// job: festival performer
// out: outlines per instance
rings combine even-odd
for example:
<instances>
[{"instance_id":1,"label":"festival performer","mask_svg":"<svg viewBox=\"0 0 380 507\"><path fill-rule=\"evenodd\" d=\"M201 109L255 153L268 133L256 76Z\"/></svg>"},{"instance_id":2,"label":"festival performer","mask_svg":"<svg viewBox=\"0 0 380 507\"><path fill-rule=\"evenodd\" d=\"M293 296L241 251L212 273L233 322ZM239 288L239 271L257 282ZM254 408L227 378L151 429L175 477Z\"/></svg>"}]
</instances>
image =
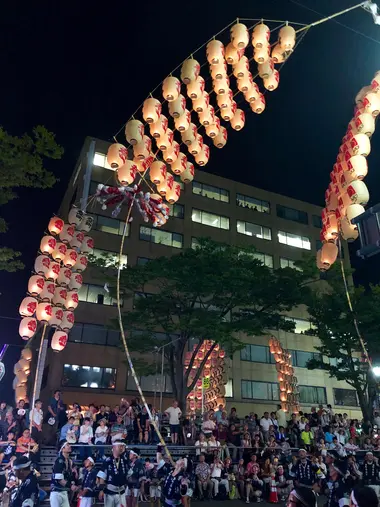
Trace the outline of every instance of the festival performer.
<instances>
[{"instance_id":1,"label":"festival performer","mask_svg":"<svg viewBox=\"0 0 380 507\"><path fill-rule=\"evenodd\" d=\"M369 451L366 454L364 462L362 465L360 470L362 474L362 481L364 486L369 486L374 489L378 497L380 492L379 481L379 474L380 470L378 460L374 457L373 453Z\"/></svg>"},{"instance_id":2,"label":"festival performer","mask_svg":"<svg viewBox=\"0 0 380 507\"><path fill-rule=\"evenodd\" d=\"M328 484L329 490L327 505L327 507L342 507L349 504L349 490L348 486L345 481L345 477L347 472L347 460L341 459L335 461L329 465L329 480Z\"/></svg>"},{"instance_id":3,"label":"festival performer","mask_svg":"<svg viewBox=\"0 0 380 507\"><path fill-rule=\"evenodd\" d=\"M136 507L140 490L140 485L141 481L145 476L145 467L143 462L140 458L137 450L129 450L129 459L127 475L127 488L126 492L127 502L128 507Z\"/></svg>"},{"instance_id":4,"label":"festival performer","mask_svg":"<svg viewBox=\"0 0 380 507\"><path fill-rule=\"evenodd\" d=\"M9 430L7 434L7 440L0 442L0 493L4 490L7 480L7 470L11 468L13 462L16 458L16 443L14 439L15 435L13 430Z\"/></svg>"},{"instance_id":5,"label":"festival performer","mask_svg":"<svg viewBox=\"0 0 380 507\"><path fill-rule=\"evenodd\" d=\"M129 468L129 461L125 454L126 444L122 441L114 441L112 445L112 455L105 460L103 464L102 470L98 472L97 476L100 480L98 486L100 491L99 496L100 501L104 500L105 507L126 507L127 476Z\"/></svg>"},{"instance_id":6,"label":"festival performer","mask_svg":"<svg viewBox=\"0 0 380 507\"><path fill-rule=\"evenodd\" d=\"M88 457L84 462L84 467L81 489L79 494L80 500L78 507L90 507L94 501L98 493L95 491L96 485L97 471L95 467L94 468L95 463L92 457Z\"/></svg>"},{"instance_id":7,"label":"festival performer","mask_svg":"<svg viewBox=\"0 0 380 507\"><path fill-rule=\"evenodd\" d=\"M305 487L295 487L290 493L287 503L287 507L317 507L317 497L315 493L312 489Z\"/></svg>"},{"instance_id":8,"label":"festival performer","mask_svg":"<svg viewBox=\"0 0 380 507\"><path fill-rule=\"evenodd\" d=\"M316 468L307 457L307 451L304 449L300 449L298 454L299 458L296 464L291 468L290 475L294 480L296 486L302 486L310 488L318 482L317 472Z\"/></svg>"},{"instance_id":9,"label":"festival performer","mask_svg":"<svg viewBox=\"0 0 380 507\"><path fill-rule=\"evenodd\" d=\"M16 459L13 464L13 468L17 477L21 482L14 497L10 503L10 507L33 507L38 505L39 499L39 493L38 480L31 467L32 463L28 457L24 456Z\"/></svg>"},{"instance_id":10,"label":"festival performer","mask_svg":"<svg viewBox=\"0 0 380 507\"><path fill-rule=\"evenodd\" d=\"M285 473L283 465L278 465L275 475L275 481L277 489L277 493L280 501L285 501L293 487L293 481L288 478Z\"/></svg>"},{"instance_id":11,"label":"festival performer","mask_svg":"<svg viewBox=\"0 0 380 507\"><path fill-rule=\"evenodd\" d=\"M51 507L70 507L69 497L68 494L70 490L74 492L78 489L75 483L73 471L73 464L70 458L71 446L68 442L64 442L61 446L58 456L53 467L51 484L50 503Z\"/></svg>"},{"instance_id":12,"label":"festival performer","mask_svg":"<svg viewBox=\"0 0 380 507\"><path fill-rule=\"evenodd\" d=\"M187 466L187 462L186 458L181 458L176 462L174 470L167 475L162 488L163 497L163 501L164 507L172 507L181 504L181 500L183 492L183 488L181 488L184 477L184 472Z\"/></svg>"}]
</instances>

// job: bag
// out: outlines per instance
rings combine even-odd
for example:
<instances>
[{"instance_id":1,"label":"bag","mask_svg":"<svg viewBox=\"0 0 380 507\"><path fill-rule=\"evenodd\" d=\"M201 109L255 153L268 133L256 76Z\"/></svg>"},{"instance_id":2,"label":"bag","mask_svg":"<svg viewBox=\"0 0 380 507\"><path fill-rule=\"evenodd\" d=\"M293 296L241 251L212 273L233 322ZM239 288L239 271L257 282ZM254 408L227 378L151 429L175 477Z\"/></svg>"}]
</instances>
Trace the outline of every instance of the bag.
<instances>
[{"instance_id":1,"label":"bag","mask_svg":"<svg viewBox=\"0 0 380 507\"><path fill-rule=\"evenodd\" d=\"M50 417L47 422L48 422L48 424L52 426L54 425L56 421L54 417Z\"/></svg>"}]
</instances>

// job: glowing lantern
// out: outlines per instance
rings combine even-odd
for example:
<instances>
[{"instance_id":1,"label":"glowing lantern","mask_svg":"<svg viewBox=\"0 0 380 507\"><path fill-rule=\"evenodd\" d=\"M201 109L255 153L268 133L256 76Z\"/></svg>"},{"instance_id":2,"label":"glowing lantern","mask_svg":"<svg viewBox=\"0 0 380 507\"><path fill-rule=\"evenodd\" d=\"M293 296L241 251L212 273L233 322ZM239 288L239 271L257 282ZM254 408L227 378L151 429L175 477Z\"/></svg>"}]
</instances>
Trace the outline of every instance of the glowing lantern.
<instances>
[{"instance_id":1,"label":"glowing lantern","mask_svg":"<svg viewBox=\"0 0 380 507\"><path fill-rule=\"evenodd\" d=\"M54 295L55 287L55 283L51 281L46 281L44 285L44 287L39 296L41 301L45 301L50 302L52 299Z\"/></svg>"},{"instance_id":2,"label":"glowing lantern","mask_svg":"<svg viewBox=\"0 0 380 507\"><path fill-rule=\"evenodd\" d=\"M245 123L245 113L241 109L237 109L234 114L234 115L231 120L231 126L234 130L238 131L242 129L244 127Z\"/></svg>"},{"instance_id":3,"label":"glowing lantern","mask_svg":"<svg viewBox=\"0 0 380 507\"><path fill-rule=\"evenodd\" d=\"M243 24L241 23L237 23L231 27L230 31L231 41L234 47L238 49L243 49L248 45L249 39L249 35L247 27Z\"/></svg>"},{"instance_id":4,"label":"glowing lantern","mask_svg":"<svg viewBox=\"0 0 380 507\"><path fill-rule=\"evenodd\" d=\"M356 240L357 239L359 234L358 231L357 226L352 224L346 217L343 217L340 222L341 235L347 242L351 242Z\"/></svg>"},{"instance_id":5,"label":"glowing lantern","mask_svg":"<svg viewBox=\"0 0 380 507\"><path fill-rule=\"evenodd\" d=\"M285 392L281 392L280 395L280 399L283 403L284 402L287 400L287 396Z\"/></svg>"},{"instance_id":6,"label":"glowing lantern","mask_svg":"<svg viewBox=\"0 0 380 507\"><path fill-rule=\"evenodd\" d=\"M186 108L186 100L184 96L180 94L177 99L171 102L169 102L168 111L169 109L169 114L174 118L179 118L185 112Z\"/></svg>"},{"instance_id":7,"label":"glowing lantern","mask_svg":"<svg viewBox=\"0 0 380 507\"><path fill-rule=\"evenodd\" d=\"M181 138L184 143L188 146L196 139L197 129L197 127L192 123L191 122L189 128L185 131L181 133Z\"/></svg>"},{"instance_id":8,"label":"glowing lantern","mask_svg":"<svg viewBox=\"0 0 380 507\"><path fill-rule=\"evenodd\" d=\"M281 392L285 392L286 390L286 383L284 382L280 382L280 390Z\"/></svg>"},{"instance_id":9,"label":"glowing lantern","mask_svg":"<svg viewBox=\"0 0 380 507\"><path fill-rule=\"evenodd\" d=\"M251 73L248 73L248 74L241 78L238 78L237 81L237 86L240 92L244 93L246 92L251 88L253 81Z\"/></svg>"},{"instance_id":10,"label":"glowing lantern","mask_svg":"<svg viewBox=\"0 0 380 507\"><path fill-rule=\"evenodd\" d=\"M54 217L49 220L48 228L49 232L53 235L59 235L62 230L64 226L64 221L58 217Z\"/></svg>"},{"instance_id":11,"label":"glowing lantern","mask_svg":"<svg viewBox=\"0 0 380 507\"><path fill-rule=\"evenodd\" d=\"M211 373L209 368L205 368L203 374L204 372L204 377L208 378L208 376L209 378Z\"/></svg>"},{"instance_id":12,"label":"glowing lantern","mask_svg":"<svg viewBox=\"0 0 380 507\"><path fill-rule=\"evenodd\" d=\"M179 175L184 171L186 170L187 158L182 152L180 152L175 162L172 163L170 168L171 170L174 174Z\"/></svg>"},{"instance_id":13,"label":"glowing lantern","mask_svg":"<svg viewBox=\"0 0 380 507\"><path fill-rule=\"evenodd\" d=\"M368 171L368 166L367 161L365 157L360 155L356 155L352 157L347 161L347 169L352 175L353 173L354 178L357 179L361 180L362 179L367 175Z\"/></svg>"},{"instance_id":14,"label":"glowing lantern","mask_svg":"<svg viewBox=\"0 0 380 507\"><path fill-rule=\"evenodd\" d=\"M168 120L164 115L160 115L160 117L158 121L152 124L150 124L150 133L152 137L156 139L161 137L165 135L168 125Z\"/></svg>"},{"instance_id":15,"label":"glowing lantern","mask_svg":"<svg viewBox=\"0 0 380 507\"><path fill-rule=\"evenodd\" d=\"M67 298L67 292L66 288L60 287L59 286L55 288L54 293L53 299L52 301L54 305L63 306L65 305L65 302Z\"/></svg>"},{"instance_id":16,"label":"glowing lantern","mask_svg":"<svg viewBox=\"0 0 380 507\"><path fill-rule=\"evenodd\" d=\"M367 205L369 198L369 193L367 188L364 182L359 180L354 180L349 185L346 190L347 194L350 199L352 203L356 204Z\"/></svg>"},{"instance_id":17,"label":"glowing lantern","mask_svg":"<svg viewBox=\"0 0 380 507\"><path fill-rule=\"evenodd\" d=\"M363 206L359 204L352 204L348 206L346 210L346 216L349 222L355 218L363 213L364 213L365 210Z\"/></svg>"},{"instance_id":18,"label":"glowing lantern","mask_svg":"<svg viewBox=\"0 0 380 507\"><path fill-rule=\"evenodd\" d=\"M377 93L369 92L371 93L367 93L363 99L363 105L365 112L370 114L375 117L379 114L380 110L380 97Z\"/></svg>"},{"instance_id":19,"label":"glowing lantern","mask_svg":"<svg viewBox=\"0 0 380 507\"><path fill-rule=\"evenodd\" d=\"M228 64L234 65L237 64L241 57L244 53L244 47L243 49L239 49L235 48L233 44L231 42L226 46L225 53L225 58Z\"/></svg>"},{"instance_id":20,"label":"glowing lantern","mask_svg":"<svg viewBox=\"0 0 380 507\"><path fill-rule=\"evenodd\" d=\"M44 236L41 241L40 246L40 251L44 254L51 254L54 250L57 242L55 238L52 236Z\"/></svg>"},{"instance_id":21,"label":"glowing lantern","mask_svg":"<svg viewBox=\"0 0 380 507\"><path fill-rule=\"evenodd\" d=\"M74 266L75 270L79 272L80 272L84 271L87 267L88 263L88 260L86 255L79 255L77 261Z\"/></svg>"},{"instance_id":22,"label":"glowing lantern","mask_svg":"<svg viewBox=\"0 0 380 507\"><path fill-rule=\"evenodd\" d=\"M85 236L82 245L81 252L84 253L92 253L94 246L94 240L89 236Z\"/></svg>"},{"instance_id":23,"label":"glowing lantern","mask_svg":"<svg viewBox=\"0 0 380 507\"><path fill-rule=\"evenodd\" d=\"M271 57L274 63L277 64L283 63L285 60L285 52L283 48L278 44L275 46L274 46L271 53Z\"/></svg>"},{"instance_id":24,"label":"glowing lantern","mask_svg":"<svg viewBox=\"0 0 380 507\"><path fill-rule=\"evenodd\" d=\"M220 109L228 108L231 107L232 102L233 98L233 94L232 90L229 90L227 94L219 95L216 96L217 104ZM213 106L208 106L211 107Z\"/></svg>"},{"instance_id":25,"label":"glowing lantern","mask_svg":"<svg viewBox=\"0 0 380 507\"><path fill-rule=\"evenodd\" d=\"M195 401L193 400L192 399L189 403L189 407L191 411L194 411L196 407Z\"/></svg>"},{"instance_id":26,"label":"glowing lantern","mask_svg":"<svg viewBox=\"0 0 380 507\"><path fill-rule=\"evenodd\" d=\"M107 156L107 161L111 168L115 169L124 164L128 157L128 152L127 148L123 145L118 143L115 143L110 145L108 149ZM70 213L69 216L69 223L77 225L79 224L74 221L70 221Z\"/></svg>"},{"instance_id":27,"label":"glowing lantern","mask_svg":"<svg viewBox=\"0 0 380 507\"><path fill-rule=\"evenodd\" d=\"M78 228L80 230L85 232L89 232L91 229L93 225L94 218L92 216L88 215L84 215L84 216Z\"/></svg>"},{"instance_id":28,"label":"glowing lantern","mask_svg":"<svg viewBox=\"0 0 380 507\"><path fill-rule=\"evenodd\" d=\"M35 275L31 276L28 282L28 291L32 296L36 296L40 294L42 291L44 287L45 282L43 277L38 275Z\"/></svg>"},{"instance_id":29,"label":"glowing lantern","mask_svg":"<svg viewBox=\"0 0 380 507\"><path fill-rule=\"evenodd\" d=\"M68 336L66 332L60 331L56 331L53 336L52 339L51 346L53 351L58 352L62 351L65 347L67 343L68 339Z\"/></svg>"},{"instance_id":30,"label":"glowing lantern","mask_svg":"<svg viewBox=\"0 0 380 507\"><path fill-rule=\"evenodd\" d=\"M68 243L73 237L75 232L75 228L74 226L69 224L65 224L63 227L63 228L59 235L61 241L65 243Z\"/></svg>"},{"instance_id":31,"label":"glowing lantern","mask_svg":"<svg viewBox=\"0 0 380 507\"><path fill-rule=\"evenodd\" d=\"M217 40L212 40L207 44L206 49L206 54L207 60L210 65L214 65L218 64L222 61L224 61L224 47L223 43Z\"/></svg>"},{"instance_id":32,"label":"glowing lantern","mask_svg":"<svg viewBox=\"0 0 380 507\"><path fill-rule=\"evenodd\" d=\"M60 271L60 263L52 261L50 264L49 269L45 275L45 277L49 280L55 280L58 278Z\"/></svg>"},{"instance_id":33,"label":"glowing lantern","mask_svg":"<svg viewBox=\"0 0 380 507\"><path fill-rule=\"evenodd\" d=\"M219 356L222 360L225 356L225 351L222 349L220 349L219 352Z\"/></svg>"},{"instance_id":34,"label":"glowing lantern","mask_svg":"<svg viewBox=\"0 0 380 507\"><path fill-rule=\"evenodd\" d=\"M210 105L208 108L204 109L202 113L199 114L199 120L202 125L206 127L207 126L214 123L214 110L213 106ZM216 96L220 98L220 95Z\"/></svg>"},{"instance_id":35,"label":"glowing lantern","mask_svg":"<svg viewBox=\"0 0 380 507\"><path fill-rule=\"evenodd\" d=\"M145 121L149 124L156 122L157 122L160 116L161 112L161 104L157 99L153 98L149 98L144 101L142 111L142 115Z\"/></svg>"},{"instance_id":36,"label":"glowing lantern","mask_svg":"<svg viewBox=\"0 0 380 507\"><path fill-rule=\"evenodd\" d=\"M50 303L46 303L45 302L38 304L36 311L36 317L38 321L43 322L43 323L48 322L52 315L52 307Z\"/></svg>"},{"instance_id":37,"label":"glowing lantern","mask_svg":"<svg viewBox=\"0 0 380 507\"><path fill-rule=\"evenodd\" d=\"M78 258L78 254L75 250L71 249L68 249L64 258L63 263L65 266L70 268L74 266Z\"/></svg>"},{"instance_id":38,"label":"glowing lantern","mask_svg":"<svg viewBox=\"0 0 380 507\"><path fill-rule=\"evenodd\" d=\"M199 74L200 70L200 65L196 60L191 58L191 59L184 60L186 61L182 64L181 73L181 79L183 83L187 85L188 84L193 81L196 80Z\"/></svg>"},{"instance_id":39,"label":"glowing lantern","mask_svg":"<svg viewBox=\"0 0 380 507\"><path fill-rule=\"evenodd\" d=\"M215 116L213 124L206 127L206 133L209 137L213 139L214 138L217 136L220 130L220 121L218 117L216 116Z\"/></svg>"},{"instance_id":40,"label":"glowing lantern","mask_svg":"<svg viewBox=\"0 0 380 507\"><path fill-rule=\"evenodd\" d=\"M222 109L220 113L222 117L225 121L230 121L236 112L237 106L235 101L232 101L231 105L228 107Z\"/></svg>"},{"instance_id":41,"label":"glowing lantern","mask_svg":"<svg viewBox=\"0 0 380 507\"><path fill-rule=\"evenodd\" d=\"M264 81L264 87L269 91L273 91L278 88L279 82L279 73L275 68L272 73L268 78L264 78L263 83Z\"/></svg>"},{"instance_id":42,"label":"glowing lantern","mask_svg":"<svg viewBox=\"0 0 380 507\"><path fill-rule=\"evenodd\" d=\"M260 48L255 48L254 51L254 55L253 57L256 63L261 64L265 63L266 62L270 59L270 46L263 46Z\"/></svg>"},{"instance_id":43,"label":"glowing lantern","mask_svg":"<svg viewBox=\"0 0 380 507\"><path fill-rule=\"evenodd\" d=\"M59 327L62 321L63 317L63 313L64 313L62 309L58 307L52 307L52 316L50 320L49 321L49 325L52 327Z\"/></svg>"},{"instance_id":44,"label":"glowing lantern","mask_svg":"<svg viewBox=\"0 0 380 507\"><path fill-rule=\"evenodd\" d=\"M174 134L172 130L168 128L163 136L160 136L159 140L157 141L157 145L161 151L164 151L170 149L172 145L174 137Z\"/></svg>"},{"instance_id":45,"label":"glowing lantern","mask_svg":"<svg viewBox=\"0 0 380 507\"><path fill-rule=\"evenodd\" d=\"M324 243L321 249L321 255L320 260L325 269L329 269L331 266L336 260L338 253L338 248L336 244L332 242L327 242L325 243Z\"/></svg>"},{"instance_id":46,"label":"glowing lantern","mask_svg":"<svg viewBox=\"0 0 380 507\"><path fill-rule=\"evenodd\" d=\"M174 182L172 187L167 190L165 198L171 204L173 204L178 201L181 191L181 187L179 183L175 182Z\"/></svg>"},{"instance_id":47,"label":"glowing lantern","mask_svg":"<svg viewBox=\"0 0 380 507\"><path fill-rule=\"evenodd\" d=\"M270 58L269 60L263 63L258 65L258 71L259 75L262 79L266 79L270 77L273 74L274 70L274 64L273 62Z\"/></svg>"},{"instance_id":48,"label":"glowing lantern","mask_svg":"<svg viewBox=\"0 0 380 507\"><path fill-rule=\"evenodd\" d=\"M32 338L34 335L37 329L37 321L35 318L25 317L21 320L19 327L19 333L21 337L21 338L26 340Z\"/></svg>"},{"instance_id":49,"label":"glowing lantern","mask_svg":"<svg viewBox=\"0 0 380 507\"><path fill-rule=\"evenodd\" d=\"M70 245L72 248L76 248L78 249L80 248L84 238L84 232L80 231L76 231L71 241L70 240Z\"/></svg>"},{"instance_id":50,"label":"glowing lantern","mask_svg":"<svg viewBox=\"0 0 380 507\"><path fill-rule=\"evenodd\" d=\"M265 109L266 104L265 99L265 97L260 93L259 97L254 101L250 103L251 109L251 110L257 114L261 114Z\"/></svg>"},{"instance_id":51,"label":"glowing lantern","mask_svg":"<svg viewBox=\"0 0 380 507\"><path fill-rule=\"evenodd\" d=\"M69 311L75 310L79 303L79 298L78 294L74 289L73 291L69 291L67 294L67 297L65 302L65 306Z\"/></svg>"},{"instance_id":52,"label":"glowing lantern","mask_svg":"<svg viewBox=\"0 0 380 507\"><path fill-rule=\"evenodd\" d=\"M64 243L58 242L53 252L52 251L52 256L54 260L58 261L58 262L63 260L65 256L67 251L67 247Z\"/></svg>"},{"instance_id":53,"label":"glowing lantern","mask_svg":"<svg viewBox=\"0 0 380 507\"><path fill-rule=\"evenodd\" d=\"M75 319L74 317L74 313L71 311L64 311L63 314L63 318L60 326L63 331L68 331L73 327Z\"/></svg>"},{"instance_id":54,"label":"glowing lantern","mask_svg":"<svg viewBox=\"0 0 380 507\"><path fill-rule=\"evenodd\" d=\"M270 30L268 26L262 23L260 24L255 26L252 33L252 38L251 42L253 47L258 48L269 45L268 44L270 39Z\"/></svg>"},{"instance_id":55,"label":"glowing lantern","mask_svg":"<svg viewBox=\"0 0 380 507\"><path fill-rule=\"evenodd\" d=\"M356 134L350 141L349 143L354 155L359 155L368 156L371 150L370 140L369 139L365 134Z\"/></svg>"},{"instance_id":56,"label":"glowing lantern","mask_svg":"<svg viewBox=\"0 0 380 507\"><path fill-rule=\"evenodd\" d=\"M249 61L247 57L243 55L239 61L238 63L233 66L233 73L236 78L241 78L248 74L249 70Z\"/></svg>"},{"instance_id":57,"label":"glowing lantern","mask_svg":"<svg viewBox=\"0 0 380 507\"><path fill-rule=\"evenodd\" d=\"M195 160L198 165L200 166L204 166L208 163L210 155L210 151L209 146L208 146L205 144L203 144L201 151L195 156Z\"/></svg>"},{"instance_id":58,"label":"glowing lantern","mask_svg":"<svg viewBox=\"0 0 380 507\"><path fill-rule=\"evenodd\" d=\"M245 100L248 102L254 102L261 94L259 90L258 85L254 82L253 82L248 90L245 92L244 93Z\"/></svg>"},{"instance_id":59,"label":"glowing lantern","mask_svg":"<svg viewBox=\"0 0 380 507\"><path fill-rule=\"evenodd\" d=\"M210 73L213 80L227 79L227 65L225 61L223 61L216 65L213 65L210 69Z\"/></svg>"},{"instance_id":60,"label":"glowing lantern","mask_svg":"<svg viewBox=\"0 0 380 507\"><path fill-rule=\"evenodd\" d=\"M203 92L203 94L198 98L193 100L192 105L193 103L193 110L199 113L203 112L209 105L209 95L207 92Z\"/></svg>"},{"instance_id":61,"label":"glowing lantern","mask_svg":"<svg viewBox=\"0 0 380 507\"><path fill-rule=\"evenodd\" d=\"M191 113L186 108L185 111L180 117L174 119L175 128L180 132L183 132L189 128L191 121Z\"/></svg>"},{"instance_id":62,"label":"glowing lantern","mask_svg":"<svg viewBox=\"0 0 380 507\"><path fill-rule=\"evenodd\" d=\"M126 163L117 169L117 178L120 184L123 186L131 185L135 179L138 171L138 168L136 163L130 160L127 160Z\"/></svg>"},{"instance_id":63,"label":"glowing lantern","mask_svg":"<svg viewBox=\"0 0 380 507\"><path fill-rule=\"evenodd\" d=\"M62 267L61 270L57 280L60 285L64 285L65 287L70 281L70 277L71 279L72 272L70 269Z\"/></svg>"},{"instance_id":64,"label":"glowing lantern","mask_svg":"<svg viewBox=\"0 0 380 507\"><path fill-rule=\"evenodd\" d=\"M201 135L197 134L195 139L188 147L190 153L195 156L196 155L201 151L203 144L203 140Z\"/></svg>"},{"instance_id":65,"label":"glowing lantern","mask_svg":"<svg viewBox=\"0 0 380 507\"><path fill-rule=\"evenodd\" d=\"M196 409L201 410L202 408L202 401L197 401L196 404Z\"/></svg>"},{"instance_id":66,"label":"glowing lantern","mask_svg":"<svg viewBox=\"0 0 380 507\"><path fill-rule=\"evenodd\" d=\"M230 89L229 87L230 83L229 79L228 77L220 79L214 80L213 81L213 88L214 92L218 95L228 94Z\"/></svg>"},{"instance_id":67,"label":"glowing lantern","mask_svg":"<svg viewBox=\"0 0 380 507\"><path fill-rule=\"evenodd\" d=\"M163 153L163 157L165 161L166 162L170 164L174 163L177 160L180 149L180 145L175 141L173 141L172 144L171 148Z\"/></svg>"},{"instance_id":68,"label":"glowing lantern","mask_svg":"<svg viewBox=\"0 0 380 507\"><path fill-rule=\"evenodd\" d=\"M15 396L16 402L18 402L22 400L26 400L27 396L27 393L25 385L23 385L21 386L16 388L15 392Z\"/></svg>"},{"instance_id":69,"label":"glowing lantern","mask_svg":"<svg viewBox=\"0 0 380 507\"><path fill-rule=\"evenodd\" d=\"M144 135L141 141L137 143L133 146L133 149L134 157L139 160L144 160L149 157L149 156L151 152L151 140L148 136ZM137 168L136 166L136 170L137 172Z\"/></svg>"},{"instance_id":70,"label":"glowing lantern","mask_svg":"<svg viewBox=\"0 0 380 507\"><path fill-rule=\"evenodd\" d=\"M172 174L168 173L166 175L165 181L164 179L160 184L157 185L157 190L160 195L165 196L168 191L172 190L174 183L174 178Z\"/></svg>"},{"instance_id":71,"label":"glowing lantern","mask_svg":"<svg viewBox=\"0 0 380 507\"><path fill-rule=\"evenodd\" d=\"M148 169L155 159L151 154L150 156L143 160L139 160L134 158L133 161L136 164L137 170L140 173L145 173L147 169Z\"/></svg>"},{"instance_id":72,"label":"glowing lantern","mask_svg":"<svg viewBox=\"0 0 380 507\"><path fill-rule=\"evenodd\" d=\"M143 139L144 131L144 127L143 123L138 120L131 120L127 122L125 129L125 135L127 140L131 145L135 145L142 141Z\"/></svg>"},{"instance_id":73,"label":"glowing lantern","mask_svg":"<svg viewBox=\"0 0 380 507\"><path fill-rule=\"evenodd\" d=\"M335 239L338 237L339 231L338 223L337 219L335 215L331 214L327 220L326 225L326 232L331 239Z\"/></svg>"},{"instance_id":74,"label":"glowing lantern","mask_svg":"<svg viewBox=\"0 0 380 507\"><path fill-rule=\"evenodd\" d=\"M30 348L24 348L21 353L21 357L27 361L30 362L32 358L33 357L32 352Z\"/></svg>"},{"instance_id":75,"label":"glowing lantern","mask_svg":"<svg viewBox=\"0 0 380 507\"><path fill-rule=\"evenodd\" d=\"M218 148L223 148L225 145L227 141L227 135L228 137L227 131L225 127L221 126L218 135L214 137L213 142L214 146Z\"/></svg>"},{"instance_id":76,"label":"glowing lantern","mask_svg":"<svg viewBox=\"0 0 380 507\"><path fill-rule=\"evenodd\" d=\"M50 265L51 261L49 258L44 255L40 255L36 258L34 266L34 270L37 274L44 275L48 272Z\"/></svg>"},{"instance_id":77,"label":"glowing lantern","mask_svg":"<svg viewBox=\"0 0 380 507\"><path fill-rule=\"evenodd\" d=\"M279 34L279 43L281 47L287 51L289 51L293 49L295 44L296 38L296 34L294 28L288 25L280 29Z\"/></svg>"},{"instance_id":78,"label":"glowing lantern","mask_svg":"<svg viewBox=\"0 0 380 507\"><path fill-rule=\"evenodd\" d=\"M202 379L198 379L196 383L196 386L199 388L203 387L202 386Z\"/></svg>"},{"instance_id":79,"label":"glowing lantern","mask_svg":"<svg viewBox=\"0 0 380 507\"><path fill-rule=\"evenodd\" d=\"M175 77L171 76L168 76L163 82L162 90L164 99L168 101L169 102L173 101L177 99L180 93L181 88L181 84L179 80Z\"/></svg>"},{"instance_id":80,"label":"glowing lantern","mask_svg":"<svg viewBox=\"0 0 380 507\"><path fill-rule=\"evenodd\" d=\"M20 305L19 310L20 315L26 317L30 317L35 313L38 303L37 299L36 299L32 297L25 297L22 301Z\"/></svg>"},{"instance_id":81,"label":"glowing lantern","mask_svg":"<svg viewBox=\"0 0 380 507\"><path fill-rule=\"evenodd\" d=\"M158 161L154 161L149 170L149 175L151 182L155 184L159 184L166 179L167 169L165 163Z\"/></svg>"},{"instance_id":82,"label":"glowing lantern","mask_svg":"<svg viewBox=\"0 0 380 507\"><path fill-rule=\"evenodd\" d=\"M367 113L362 113L355 118L355 124L356 130L358 133L362 133L368 136L369 137L374 133L375 129L375 120L373 116L371 114Z\"/></svg>"},{"instance_id":83,"label":"glowing lantern","mask_svg":"<svg viewBox=\"0 0 380 507\"><path fill-rule=\"evenodd\" d=\"M180 176L182 182L186 183L185 184L189 183L193 180L194 176L194 165L191 163L187 161L185 171L182 172Z\"/></svg>"}]
</instances>

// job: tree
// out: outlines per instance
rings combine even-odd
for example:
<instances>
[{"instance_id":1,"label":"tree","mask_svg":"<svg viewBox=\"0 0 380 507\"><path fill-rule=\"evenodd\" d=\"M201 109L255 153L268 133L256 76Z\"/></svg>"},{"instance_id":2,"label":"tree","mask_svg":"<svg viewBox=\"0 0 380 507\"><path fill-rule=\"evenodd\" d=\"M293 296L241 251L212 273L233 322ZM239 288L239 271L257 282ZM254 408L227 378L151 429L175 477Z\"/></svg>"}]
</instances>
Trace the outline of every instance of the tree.
<instances>
[{"instance_id":1,"label":"tree","mask_svg":"<svg viewBox=\"0 0 380 507\"><path fill-rule=\"evenodd\" d=\"M195 357L204 340L210 340L221 345L229 356L244 346L243 335L263 335L274 329L293 330L294 323L281 315L303 301L310 273L287 268L272 270L265 266L255 257L253 248L243 248L217 243L208 239L200 239L197 249L187 249L176 255L154 259L142 266L129 267L121 272L121 287L124 299L133 299L133 309L123 314L123 325L128 334L127 339L130 350L144 354L145 366L151 373L155 347L165 345L164 349L175 398L184 406L188 394L193 388L213 348L206 355L192 383L188 385L188 377ZM192 350L192 343L196 344L188 370L184 371L184 355L187 350ZM159 342L157 337L164 337Z\"/></svg>"},{"instance_id":2,"label":"tree","mask_svg":"<svg viewBox=\"0 0 380 507\"><path fill-rule=\"evenodd\" d=\"M43 126L38 126L33 129L32 135L25 134L20 137L11 136L0 126L0 205L6 204L17 197L16 190L21 187L46 189L52 187L56 181L55 177L44 165L46 159L61 159L64 149L56 143L54 134L50 132ZM24 267L19 258L21 253L3 246L0 250L0 269L12 272ZM4 219L0 216L0 233L7 232L7 225Z\"/></svg>"},{"instance_id":3,"label":"tree","mask_svg":"<svg viewBox=\"0 0 380 507\"><path fill-rule=\"evenodd\" d=\"M380 331L380 286L372 286L367 289L361 287L355 288L351 287L350 292L354 313L350 312L342 277L337 276L329 282L330 288L328 292L319 289L315 289L309 293L308 308L312 323L316 326L316 335L320 338L321 345L315 348L323 355L320 360L316 359L310 360L308 364L308 369L322 369L328 372L330 377L345 381L356 390L359 404L365 419L372 420L373 403L377 390L376 382L368 363L363 356L363 352L355 325L354 318L356 317L361 334L364 339L370 357L376 357L380 350L380 345L378 338Z\"/></svg>"}]
</instances>

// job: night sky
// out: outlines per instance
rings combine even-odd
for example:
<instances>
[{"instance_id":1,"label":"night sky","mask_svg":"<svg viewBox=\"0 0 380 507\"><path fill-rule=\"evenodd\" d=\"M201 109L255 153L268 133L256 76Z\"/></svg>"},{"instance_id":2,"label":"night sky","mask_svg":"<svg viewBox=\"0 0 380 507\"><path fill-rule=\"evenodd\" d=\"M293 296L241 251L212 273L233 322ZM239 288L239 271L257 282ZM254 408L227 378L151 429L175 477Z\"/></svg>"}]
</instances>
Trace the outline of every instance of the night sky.
<instances>
[{"instance_id":1,"label":"night sky","mask_svg":"<svg viewBox=\"0 0 380 507\"><path fill-rule=\"evenodd\" d=\"M91 2L35 2L3 6L0 18L1 62L1 125L15 136L31 130L34 125L42 124L55 133L65 152L63 160L48 164L60 180L52 191L20 191L20 198L1 209L1 214L8 220L10 232L1 236L1 243L22 251L26 269L16 274L0 274L0 343L20 342L17 331L18 320L8 320L3 317L17 318L19 303L24 296L27 282L39 242L51 214L57 210L86 135L110 140L145 98L169 72L199 46L237 17L280 19L308 23L354 4L354 0L302 0L303 5L319 11L319 15L288 0L242 0L211 2L191 2L122 2L117 0L111 3L102 2L99 9ZM359 9L337 19L354 31L332 21L318 27L312 28L281 71L279 89L267 95L267 109L263 115L248 114L245 129L239 133L230 131L229 141L223 150L212 149L207 171L323 206L324 194L340 143L352 114L354 97L361 87L369 83L380 64L380 26L373 25L371 14ZM380 136L377 132L373 139L367 180L373 206L380 201ZM376 257L370 261L357 263L358 280L380 280L380 270L376 271L380 258ZM205 57L203 52L194 56L203 62ZM124 142L123 131L117 140Z\"/></svg>"}]
</instances>

